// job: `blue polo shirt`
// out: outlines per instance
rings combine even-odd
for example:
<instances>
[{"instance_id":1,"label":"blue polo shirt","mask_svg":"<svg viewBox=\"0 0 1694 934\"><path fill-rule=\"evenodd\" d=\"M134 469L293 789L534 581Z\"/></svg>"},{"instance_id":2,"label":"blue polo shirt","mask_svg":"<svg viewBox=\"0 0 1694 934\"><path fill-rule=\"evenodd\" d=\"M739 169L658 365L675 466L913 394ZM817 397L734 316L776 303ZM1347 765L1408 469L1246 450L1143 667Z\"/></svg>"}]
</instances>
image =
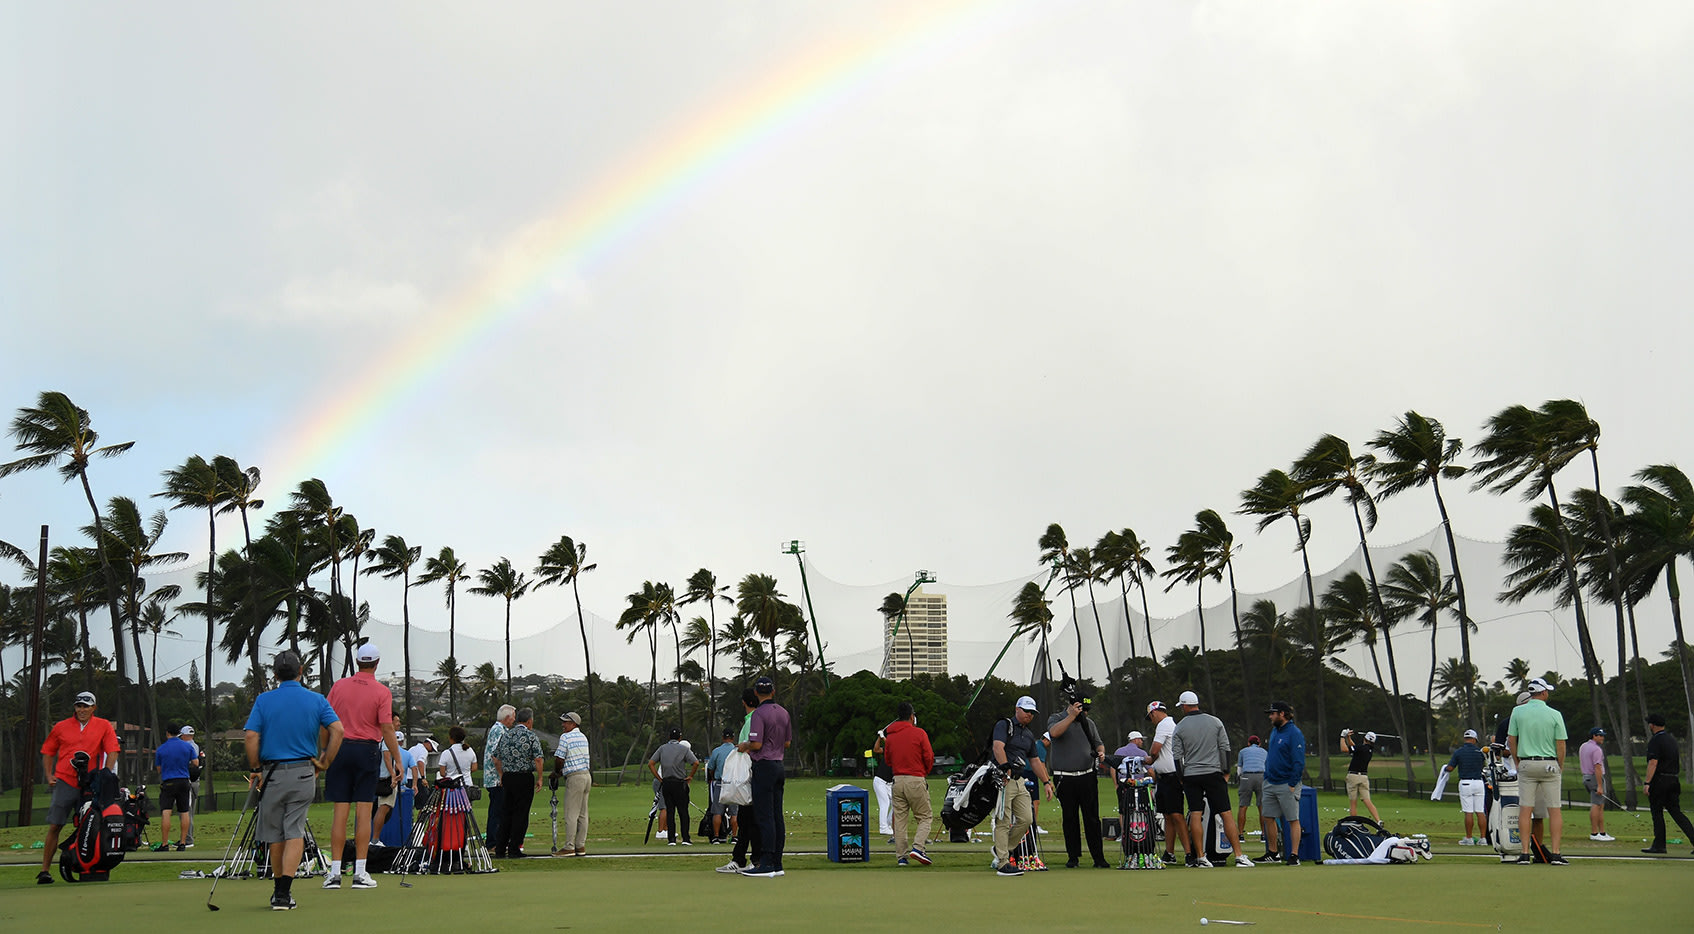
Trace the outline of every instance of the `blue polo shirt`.
<instances>
[{"instance_id":1,"label":"blue polo shirt","mask_svg":"<svg viewBox=\"0 0 1694 934\"><path fill-rule=\"evenodd\" d=\"M156 751L156 764L160 770L161 782L189 778L189 764L199 756L194 746L178 736L170 738L160 745Z\"/></svg>"},{"instance_id":2,"label":"blue polo shirt","mask_svg":"<svg viewBox=\"0 0 1694 934\"><path fill-rule=\"evenodd\" d=\"M263 762L317 757L319 750L319 729L339 721L338 717L324 697L306 688L297 681L284 681L277 688L263 693L256 699L244 729L260 734L260 757Z\"/></svg>"},{"instance_id":3,"label":"blue polo shirt","mask_svg":"<svg viewBox=\"0 0 1694 934\"><path fill-rule=\"evenodd\" d=\"M1460 780L1478 780L1483 778L1484 756L1480 748L1474 744L1464 743L1454 750L1447 767L1457 772Z\"/></svg>"},{"instance_id":4,"label":"blue polo shirt","mask_svg":"<svg viewBox=\"0 0 1694 934\"><path fill-rule=\"evenodd\" d=\"M1237 760L1241 774L1264 773L1269 752L1263 747L1250 745L1237 752Z\"/></svg>"}]
</instances>

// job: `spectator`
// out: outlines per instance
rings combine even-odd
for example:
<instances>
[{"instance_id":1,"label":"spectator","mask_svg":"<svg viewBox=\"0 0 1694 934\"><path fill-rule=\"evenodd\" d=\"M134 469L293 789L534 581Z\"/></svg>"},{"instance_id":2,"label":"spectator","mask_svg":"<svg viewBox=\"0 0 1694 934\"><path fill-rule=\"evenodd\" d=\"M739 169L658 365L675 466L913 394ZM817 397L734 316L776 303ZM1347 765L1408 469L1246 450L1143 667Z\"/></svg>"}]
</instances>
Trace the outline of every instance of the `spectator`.
<instances>
[{"instance_id":1,"label":"spectator","mask_svg":"<svg viewBox=\"0 0 1694 934\"><path fill-rule=\"evenodd\" d=\"M926 731L916 725L913 704L903 700L898 706L896 720L885 728L880 735L887 753L886 759L892 771L893 829L898 865L908 865L908 859L925 866L932 863L925 850L932 826L932 807L926 777L934 767L935 755ZM911 819L918 821L915 836L907 837Z\"/></svg>"},{"instance_id":2,"label":"spectator","mask_svg":"<svg viewBox=\"0 0 1694 934\"><path fill-rule=\"evenodd\" d=\"M79 780L73 759L77 752L88 753L89 768L113 768L119 749L118 739L110 721L94 716L97 709L95 694L84 690L75 696L74 715L55 724L41 747L43 770L47 776L51 796L47 816L47 824L41 868L36 880L38 884L51 884L53 879L49 869L56 852L61 828L74 813L80 798Z\"/></svg>"},{"instance_id":3,"label":"spectator","mask_svg":"<svg viewBox=\"0 0 1694 934\"><path fill-rule=\"evenodd\" d=\"M498 835L503 817L503 796L499 781L499 772L490 764L493 754L500 739L515 723L516 708L508 704L498 708L495 721L489 728L486 735L483 762L483 781L487 799L487 819L485 823L486 843L491 849Z\"/></svg>"},{"instance_id":4,"label":"spectator","mask_svg":"<svg viewBox=\"0 0 1694 934\"><path fill-rule=\"evenodd\" d=\"M893 771L887 759L883 731L879 731L871 752L873 758L872 775L873 792L876 799L880 835L888 838L889 845L895 844L892 813Z\"/></svg>"},{"instance_id":5,"label":"spectator","mask_svg":"<svg viewBox=\"0 0 1694 934\"><path fill-rule=\"evenodd\" d=\"M251 768L249 780L263 796L263 806L257 809L253 831L256 839L270 842L269 861L273 876L272 910L290 910L296 906L290 889L304 851L307 812L315 794L317 776L337 761L345 730L330 702L298 683L302 662L296 653L287 650L277 655L271 665L279 686L257 696L244 728L245 755Z\"/></svg>"},{"instance_id":6,"label":"spectator","mask_svg":"<svg viewBox=\"0 0 1694 934\"><path fill-rule=\"evenodd\" d=\"M1188 806L1190 839L1197 844L1193 864L1203 867L1211 866L1203 842L1214 832L1203 810L1209 808L1212 819L1222 818L1226 835L1235 856L1234 866L1251 869L1255 864L1241 849L1239 832L1229 800L1228 786L1223 771L1231 750L1226 730L1219 719L1200 710L1198 695L1188 690L1178 698L1185 715L1174 730L1173 753L1183 765L1183 784Z\"/></svg>"},{"instance_id":7,"label":"spectator","mask_svg":"<svg viewBox=\"0 0 1694 934\"><path fill-rule=\"evenodd\" d=\"M1248 739L1248 745L1237 753L1238 814L1236 819L1238 828L1244 828L1247 810L1250 803L1257 803L1260 816L1261 834L1266 848L1259 860L1278 860L1277 845L1278 835L1275 822L1265 819L1263 812L1264 771L1267 754L1258 735L1250 735Z\"/></svg>"},{"instance_id":8,"label":"spectator","mask_svg":"<svg viewBox=\"0 0 1694 934\"><path fill-rule=\"evenodd\" d=\"M1284 844L1283 859L1286 866L1300 866L1299 852L1302 830L1299 812L1305 763L1305 741L1302 733L1294 722L1294 710L1287 702L1275 701L1267 710L1272 729L1268 739L1262 817L1273 822L1279 818L1287 821L1289 832Z\"/></svg>"},{"instance_id":9,"label":"spectator","mask_svg":"<svg viewBox=\"0 0 1694 934\"><path fill-rule=\"evenodd\" d=\"M180 852L186 850L189 821L192 805L190 769L199 765L198 751L188 739L194 732L192 726L184 726L178 734L161 743L156 751L155 758L161 785L161 840L153 848L154 852L169 850L173 815L181 814L180 833L175 849Z\"/></svg>"},{"instance_id":10,"label":"spectator","mask_svg":"<svg viewBox=\"0 0 1694 934\"><path fill-rule=\"evenodd\" d=\"M1485 816L1486 790L1483 775L1485 760L1479 745L1479 736L1475 730L1466 730L1463 735L1463 742L1443 768L1444 773L1457 772L1459 778L1458 789L1466 836L1459 841L1460 845L1484 845L1487 820Z\"/></svg>"},{"instance_id":11,"label":"spectator","mask_svg":"<svg viewBox=\"0 0 1694 934\"><path fill-rule=\"evenodd\" d=\"M750 809L749 820L744 823L737 822L736 838L730 860L724 865L716 868L717 872L739 874L751 865L760 865L763 861L763 852L758 820ZM739 731L737 749L744 752L749 746L749 736L752 723L752 713L757 709L759 701L754 688L744 688L741 698L745 714Z\"/></svg>"},{"instance_id":12,"label":"spectator","mask_svg":"<svg viewBox=\"0 0 1694 934\"><path fill-rule=\"evenodd\" d=\"M580 727L581 717L577 712L567 712L561 716L561 735L553 763L555 788L561 779L565 786L564 819L565 843L556 854L563 856L585 856L588 821L588 799L592 786L589 742Z\"/></svg>"},{"instance_id":13,"label":"spectator","mask_svg":"<svg viewBox=\"0 0 1694 934\"><path fill-rule=\"evenodd\" d=\"M1068 868L1079 868L1083 841L1085 837L1094 868L1111 868L1105 858L1101 833L1098 800L1099 768L1104 762L1105 749L1098 729L1086 713L1086 700L1070 681L1061 693L1065 708L1049 717L1046 733L1049 743L1047 764L1061 809Z\"/></svg>"},{"instance_id":14,"label":"spectator","mask_svg":"<svg viewBox=\"0 0 1694 934\"><path fill-rule=\"evenodd\" d=\"M1579 748L1579 766L1582 773L1584 786L1590 797L1591 842L1611 842L1616 839L1605 832L1605 798L1603 790L1606 786L1606 769L1605 754L1602 743L1606 735L1604 728L1595 727L1591 730L1590 739Z\"/></svg>"},{"instance_id":15,"label":"spectator","mask_svg":"<svg viewBox=\"0 0 1694 934\"><path fill-rule=\"evenodd\" d=\"M1678 776L1680 762L1677 741L1666 729L1666 719L1661 713L1650 713L1647 718L1648 728L1651 735L1646 750L1647 768L1643 789L1647 793L1653 821L1654 837L1652 844L1642 852L1662 854L1666 852L1666 837L1665 814L1667 810L1685 835L1685 839L1694 839L1694 828L1680 807L1681 786Z\"/></svg>"},{"instance_id":16,"label":"spectator","mask_svg":"<svg viewBox=\"0 0 1694 934\"><path fill-rule=\"evenodd\" d=\"M1175 865L1174 845L1180 841L1185 854L1185 863L1193 865L1195 850L1189 839L1187 822L1182 815L1182 783L1171 748L1171 744L1177 724L1161 701L1155 700L1148 705L1147 717L1154 725L1153 745L1148 749L1155 781L1154 806L1164 819L1165 845L1162 860L1167 865Z\"/></svg>"},{"instance_id":17,"label":"spectator","mask_svg":"<svg viewBox=\"0 0 1694 934\"><path fill-rule=\"evenodd\" d=\"M1545 807L1547 838L1541 842L1547 850L1547 863L1558 866L1570 865L1562 855L1562 762L1567 750L1567 731L1563 716L1545 703L1552 686L1541 678L1529 681L1530 700L1514 710L1509 724L1508 747L1518 766L1520 805L1520 827L1531 824L1536 810ZM1517 864L1526 865L1533 863L1531 850L1534 832L1521 835L1522 851Z\"/></svg>"},{"instance_id":18,"label":"spectator","mask_svg":"<svg viewBox=\"0 0 1694 934\"><path fill-rule=\"evenodd\" d=\"M668 741L655 750L648 762L650 772L661 781L661 791L668 824L673 830L667 845L684 845L692 846L689 828L689 785L699 765L699 760L681 739L681 730L673 728L670 732Z\"/></svg>"},{"instance_id":19,"label":"spectator","mask_svg":"<svg viewBox=\"0 0 1694 934\"><path fill-rule=\"evenodd\" d=\"M376 644L367 642L356 650L357 673L334 683L327 700L338 716L346 735L325 776L325 798L333 803L330 869L322 886L327 889L340 888L349 809L353 811L355 856L353 889L371 889L378 886L367 870L368 847L372 836L372 812L379 769L386 767L395 774L401 769L401 758L391 714L393 704L391 691L374 676L381 654Z\"/></svg>"},{"instance_id":20,"label":"spectator","mask_svg":"<svg viewBox=\"0 0 1694 934\"><path fill-rule=\"evenodd\" d=\"M528 855L521 849L528 829L529 813L535 794L541 787L544 749L532 729L533 711L528 707L516 709L514 725L503 733L489 761L499 773L502 792L502 816L499 834L493 837L489 848L494 858L524 858Z\"/></svg>"},{"instance_id":21,"label":"spectator","mask_svg":"<svg viewBox=\"0 0 1694 934\"><path fill-rule=\"evenodd\" d=\"M400 752L400 768L393 775L393 780L388 782L390 774L385 763L379 770L376 786L375 811L372 821L371 837L374 845L386 845L381 840L382 832L395 807L402 801L404 792L410 791L415 801L419 787L418 778L419 772L412 748L405 745L406 734L402 731L396 731L395 736ZM407 843L403 823L398 831L402 835L401 846Z\"/></svg>"},{"instance_id":22,"label":"spectator","mask_svg":"<svg viewBox=\"0 0 1694 934\"><path fill-rule=\"evenodd\" d=\"M1146 760L1152 758L1145 748L1145 736L1139 731L1131 731L1125 744L1114 751L1114 755L1118 756L1123 759L1141 759Z\"/></svg>"},{"instance_id":23,"label":"spectator","mask_svg":"<svg viewBox=\"0 0 1694 934\"><path fill-rule=\"evenodd\" d=\"M708 814L712 829L710 843L721 844L727 838L734 835L735 805L725 805L721 800L722 771L728 754L735 751L734 732L725 728L722 733L721 743L710 753L705 765L709 792Z\"/></svg>"},{"instance_id":24,"label":"spectator","mask_svg":"<svg viewBox=\"0 0 1694 934\"><path fill-rule=\"evenodd\" d=\"M1013 717L997 721L992 734L992 761L1002 770L1004 803L1002 813L1007 817L995 820L992 858L995 871L1004 876L1019 876L1023 872L1013 855L1013 850L1022 840L1032 825L1033 815L1028 788L1017 777L1025 767L1035 771L1043 786L1051 789L1052 782L1036 752L1038 742L1029 727L1038 710L1034 699L1026 695L1017 700Z\"/></svg>"},{"instance_id":25,"label":"spectator","mask_svg":"<svg viewBox=\"0 0 1694 934\"><path fill-rule=\"evenodd\" d=\"M752 758L752 804L755 817L759 824L763 859L743 872L744 876L772 878L784 876L782 856L785 846L786 828L782 809L785 780L783 761L792 737L791 719L787 711L776 702L774 682L770 677L760 677L754 685L759 704L749 717L748 741L739 748Z\"/></svg>"}]
</instances>

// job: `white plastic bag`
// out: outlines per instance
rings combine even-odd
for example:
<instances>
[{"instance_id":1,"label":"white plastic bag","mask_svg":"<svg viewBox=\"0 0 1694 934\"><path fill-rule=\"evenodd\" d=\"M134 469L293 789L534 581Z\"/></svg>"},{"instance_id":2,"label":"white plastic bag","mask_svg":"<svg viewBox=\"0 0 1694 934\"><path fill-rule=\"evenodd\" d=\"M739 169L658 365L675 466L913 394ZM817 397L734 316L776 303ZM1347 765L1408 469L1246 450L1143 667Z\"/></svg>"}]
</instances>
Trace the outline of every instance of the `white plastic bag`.
<instances>
[{"instance_id":1,"label":"white plastic bag","mask_svg":"<svg viewBox=\"0 0 1694 934\"><path fill-rule=\"evenodd\" d=\"M719 797L721 803L739 805L751 805L751 759L749 755L739 751L728 753L725 759L722 773Z\"/></svg>"}]
</instances>

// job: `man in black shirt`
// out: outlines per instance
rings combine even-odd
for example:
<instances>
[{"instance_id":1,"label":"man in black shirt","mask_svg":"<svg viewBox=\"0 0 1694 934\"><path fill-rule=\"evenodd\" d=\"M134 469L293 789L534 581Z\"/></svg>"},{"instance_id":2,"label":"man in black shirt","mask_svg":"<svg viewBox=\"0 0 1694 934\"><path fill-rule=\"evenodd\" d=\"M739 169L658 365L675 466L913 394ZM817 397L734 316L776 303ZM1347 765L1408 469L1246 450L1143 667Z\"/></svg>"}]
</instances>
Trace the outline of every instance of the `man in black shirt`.
<instances>
[{"instance_id":1,"label":"man in black shirt","mask_svg":"<svg viewBox=\"0 0 1694 934\"><path fill-rule=\"evenodd\" d=\"M1373 818L1380 825L1381 818L1371 799L1368 772L1369 765L1374 754L1374 745L1377 737L1374 731L1356 735L1351 729L1344 729L1341 736L1341 750L1351 755L1346 778L1346 789L1350 807L1349 814L1355 816L1361 799Z\"/></svg>"},{"instance_id":2,"label":"man in black shirt","mask_svg":"<svg viewBox=\"0 0 1694 934\"><path fill-rule=\"evenodd\" d=\"M1666 852L1665 812L1669 812L1687 838L1694 838L1694 826L1680 808L1679 751L1674 737L1665 730L1666 720L1662 714L1652 712L1647 719L1651 736L1646 748L1647 768L1644 789L1648 795L1654 830L1653 844L1641 852L1660 855Z\"/></svg>"}]
</instances>

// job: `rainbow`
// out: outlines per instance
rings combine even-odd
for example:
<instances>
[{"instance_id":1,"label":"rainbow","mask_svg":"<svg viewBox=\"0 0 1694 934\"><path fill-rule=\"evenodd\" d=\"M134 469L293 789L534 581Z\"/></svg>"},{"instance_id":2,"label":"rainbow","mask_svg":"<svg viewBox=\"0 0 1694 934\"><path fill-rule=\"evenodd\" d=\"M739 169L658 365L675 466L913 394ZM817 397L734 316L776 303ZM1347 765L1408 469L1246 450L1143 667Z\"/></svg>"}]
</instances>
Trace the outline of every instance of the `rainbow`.
<instances>
[{"instance_id":1,"label":"rainbow","mask_svg":"<svg viewBox=\"0 0 1694 934\"><path fill-rule=\"evenodd\" d=\"M833 38L804 49L744 88L670 129L555 213L516 235L487 273L436 309L407 336L381 352L355 381L303 412L267 459L287 485L328 472L355 449L358 439L430 384L451 363L473 353L536 304L562 270L585 273L741 160L884 78L921 65L987 33L999 33L1024 15L1035 15L1039 5L1020 0L943 0L913 6L872 33Z\"/></svg>"}]
</instances>

